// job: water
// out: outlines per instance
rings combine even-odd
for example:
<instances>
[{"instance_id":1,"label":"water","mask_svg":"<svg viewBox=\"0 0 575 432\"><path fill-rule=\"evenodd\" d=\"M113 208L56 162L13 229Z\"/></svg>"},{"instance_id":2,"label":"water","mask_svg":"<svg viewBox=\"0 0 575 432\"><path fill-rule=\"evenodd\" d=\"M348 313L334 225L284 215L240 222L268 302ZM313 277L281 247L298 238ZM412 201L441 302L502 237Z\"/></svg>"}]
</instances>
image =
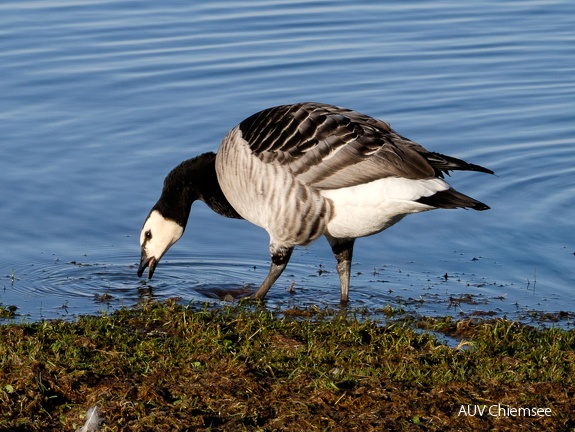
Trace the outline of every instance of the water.
<instances>
[{"instance_id":1,"label":"water","mask_svg":"<svg viewBox=\"0 0 575 432\"><path fill-rule=\"evenodd\" d=\"M7 1L0 4L0 223L0 304L17 306L17 319L65 318L131 305L144 297L164 298L179 296L185 301L200 301L262 282L269 264L267 234L245 222L220 218L200 203L195 204L185 237L163 258L151 283L136 278L139 229L159 194L164 176L177 162L216 148L227 130L255 111L279 104L310 100L345 106L388 121L397 131L431 149L492 168L498 176L456 172L450 181L458 189L492 206L490 212L438 211L411 216L384 233L356 242L350 305L372 309L390 306L430 315L491 314L529 320L532 311L554 314L565 311L568 325L574 316L575 186L575 3L569 1L435 2L251 1L187 2L83 1ZM332 255L324 239L295 253L287 270L268 295L270 307L338 305L339 293Z\"/></svg>"}]
</instances>

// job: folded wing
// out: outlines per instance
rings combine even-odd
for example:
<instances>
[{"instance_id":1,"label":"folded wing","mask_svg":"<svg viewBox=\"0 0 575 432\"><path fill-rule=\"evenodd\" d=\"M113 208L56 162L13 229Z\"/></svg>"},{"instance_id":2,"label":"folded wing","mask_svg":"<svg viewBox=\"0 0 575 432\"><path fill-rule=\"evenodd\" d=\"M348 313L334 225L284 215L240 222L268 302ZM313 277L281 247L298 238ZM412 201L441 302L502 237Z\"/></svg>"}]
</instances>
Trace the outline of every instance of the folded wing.
<instances>
[{"instance_id":1,"label":"folded wing","mask_svg":"<svg viewBox=\"0 0 575 432\"><path fill-rule=\"evenodd\" d=\"M418 144L396 133L387 123L350 110L329 105L314 103L303 103L272 108L253 115L242 122L240 128L253 153L266 162L275 161L290 168L299 181L319 189L338 189L357 185L388 177L399 177L411 179L423 179L439 177L451 170L469 170L493 173L488 169L451 157L428 151Z\"/></svg>"}]
</instances>

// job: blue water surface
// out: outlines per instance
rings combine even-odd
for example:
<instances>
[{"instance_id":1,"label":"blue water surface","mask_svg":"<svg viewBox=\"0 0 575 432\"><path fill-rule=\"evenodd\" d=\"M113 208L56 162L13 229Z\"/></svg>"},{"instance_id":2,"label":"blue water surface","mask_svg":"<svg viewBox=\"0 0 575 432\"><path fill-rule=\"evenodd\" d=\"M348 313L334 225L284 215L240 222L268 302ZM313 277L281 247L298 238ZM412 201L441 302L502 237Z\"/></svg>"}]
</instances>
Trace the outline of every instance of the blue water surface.
<instances>
[{"instance_id":1,"label":"blue water surface","mask_svg":"<svg viewBox=\"0 0 575 432\"><path fill-rule=\"evenodd\" d=\"M216 150L225 132L250 114L270 106L301 101L319 101L347 107L389 121L397 131L430 149L489 167L498 174L455 173L450 181L454 187L492 206L489 212L437 211L411 216L382 234L358 240L354 260L350 307L377 309L389 306L427 315L491 314L526 320L535 313L562 313L569 325L575 311L575 229L575 2L567 1L408 2L272 1L153 2L139 1L21 1L7 0L0 3L0 305L18 307L16 319L68 318L134 304L143 297L179 297L196 303L261 283L269 265L267 233L246 222L221 218L201 203L195 203L185 237L165 256L151 282L136 277L140 225L160 193L164 176L176 164L199 153ZM339 300L338 280L331 252L324 239L297 251L285 273L268 294L269 307L336 306Z\"/></svg>"}]
</instances>

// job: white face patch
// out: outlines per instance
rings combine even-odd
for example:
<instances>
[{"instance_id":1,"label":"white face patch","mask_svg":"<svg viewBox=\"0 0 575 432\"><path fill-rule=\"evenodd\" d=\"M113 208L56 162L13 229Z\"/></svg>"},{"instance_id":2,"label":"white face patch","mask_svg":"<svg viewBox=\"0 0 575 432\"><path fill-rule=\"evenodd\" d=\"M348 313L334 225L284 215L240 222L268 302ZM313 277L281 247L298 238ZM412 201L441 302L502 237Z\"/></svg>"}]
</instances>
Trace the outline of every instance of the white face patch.
<instances>
[{"instance_id":1,"label":"white face patch","mask_svg":"<svg viewBox=\"0 0 575 432\"><path fill-rule=\"evenodd\" d=\"M170 247L180 239L183 234L184 230L180 225L173 221L163 217L158 211L154 210L149 216L142 229L140 237L140 245L148 258L154 257L158 262Z\"/></svg>"}]
</instances>

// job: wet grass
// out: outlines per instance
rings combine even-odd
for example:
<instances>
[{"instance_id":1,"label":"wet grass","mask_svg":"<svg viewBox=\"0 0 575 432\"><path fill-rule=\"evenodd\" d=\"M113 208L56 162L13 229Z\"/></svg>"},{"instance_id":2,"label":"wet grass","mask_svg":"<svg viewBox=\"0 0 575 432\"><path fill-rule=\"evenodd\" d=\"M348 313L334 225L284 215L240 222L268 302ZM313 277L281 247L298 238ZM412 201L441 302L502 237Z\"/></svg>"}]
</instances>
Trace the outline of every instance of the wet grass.
<instances>
[{"instance_id":1,"label":"wet grass","mask_svg":"<svg viewBox=\"0 0 575 432\"><path fill-rule=\"evenodd\" d=\"M87 409L97 404L104 420L101 430L120 431L217 430L310 430L332 431L409 430L575 430L575 330L540 329L504 320L407 319L394 316L393 311L366 317L358 314L315 309L287 311L280 315L248 304L221 308L183 307L175 300L162 303L148 302L132 309L122 309L110 315L79 317L75 322L55 321L0 325L0 430L21 431L74 430L82 424ZM497 408L467 416L461 410L494 407L531 409L518 416ZM548 408L550 415L533 414L532 408Z\"/></svg>"}]
</instances>

